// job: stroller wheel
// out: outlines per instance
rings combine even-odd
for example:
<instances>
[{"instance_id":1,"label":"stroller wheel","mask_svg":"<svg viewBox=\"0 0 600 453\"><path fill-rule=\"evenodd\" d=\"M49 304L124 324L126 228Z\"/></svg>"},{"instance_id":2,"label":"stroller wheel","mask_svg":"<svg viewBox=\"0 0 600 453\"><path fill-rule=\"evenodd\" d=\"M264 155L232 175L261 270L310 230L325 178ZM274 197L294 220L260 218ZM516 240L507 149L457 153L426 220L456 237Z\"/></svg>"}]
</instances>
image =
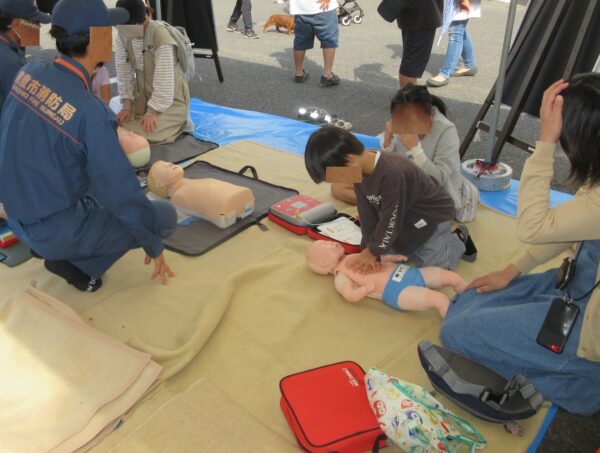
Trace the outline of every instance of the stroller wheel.
<instances>
[{"instance_id":1,"label":"stroller wheel","mask_svg":"<svg viewBox=\"0 0 600 453\"><path fill-rule=\"evenodd\" d=\"M360 14L356 14L352 19L354 23L359 24L362 22L363 18Z\"/></svg>"},{"instance_id":2,"label":"stroller wheel","mask_svg":"<svg viewBox=\"0 0 600 453\"><path fill-rule=\"evenodd\" d=\"M344 16L341 21L341 24L345 26L349 26L351 24L351 20L352 20L350 16L348 15L349 16Z\"/></svg>"}]
</instances>

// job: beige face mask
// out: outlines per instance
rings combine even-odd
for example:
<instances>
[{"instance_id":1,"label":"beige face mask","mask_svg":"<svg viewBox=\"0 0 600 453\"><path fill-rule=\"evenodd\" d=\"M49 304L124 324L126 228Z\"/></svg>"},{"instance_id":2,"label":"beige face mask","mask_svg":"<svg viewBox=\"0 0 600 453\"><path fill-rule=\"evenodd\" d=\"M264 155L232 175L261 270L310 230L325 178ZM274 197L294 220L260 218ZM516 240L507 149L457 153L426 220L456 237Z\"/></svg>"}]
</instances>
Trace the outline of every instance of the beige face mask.
<instances>
[{"instance_id":1,"label":"beige face mask","mask_svg":"<svg viewBox=\"0 0 600 453\"><path fill-rule=\"evenodd\" d=\"M40 26L33 22L28 21L24 19L19 19L16 24L12 26L13 31L18 35L21 42L20 45L23 47L40 46Z\"/></svg>"}]
</instances>

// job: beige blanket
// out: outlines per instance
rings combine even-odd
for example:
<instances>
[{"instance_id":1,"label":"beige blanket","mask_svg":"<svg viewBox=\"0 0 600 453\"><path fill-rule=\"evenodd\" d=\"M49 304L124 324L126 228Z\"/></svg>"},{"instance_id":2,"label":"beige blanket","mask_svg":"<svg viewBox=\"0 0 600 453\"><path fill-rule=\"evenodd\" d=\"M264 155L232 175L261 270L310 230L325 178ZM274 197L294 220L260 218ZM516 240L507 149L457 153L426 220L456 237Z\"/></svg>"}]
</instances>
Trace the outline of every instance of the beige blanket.
<instances>
[{"instance_id":1,"label":"beige blanket","mask_svg":"<svg viewBox=\"0 0 600 453\"><path fill-rule=\"evenodd\" d=\"M296 449L296 443L280 411L278 381L285 375L324 364L347 359L356 361L364 367L376 366L391 374L430 388L426 376L419 363L416 348L423 338L437 342L441 321L436 313L400 313L373 299L355 305L346 303L335 291L332 279L311 274L304 266L303 254L310 241L265 220L269 232L251 227L203 256L191 258L167 252L167 260L178 275L166 288L149 280L151 269L143 266L143 252L131 251L106 274L104 287L97 293L83 296L60 280L44 271L40 260L33 260L15 269L1 269L9 290L35 277L41 288L66 302L82 315L86 322L142 351L149 352L164 368L163 375L169 379L141 403L123 426L97 446L93 451L107 451L123 443L151 451L257 451L276 452ZM304 168L303 158L244 141L229 145L204 155L199 158L235 171L247 164L255 165L261 178L272 183L289 187L324 201L332 201L326 185L316 185L310 181ZM480 251L476 264L461 262L458 270L467 280L499 267L519 250L514 234L514 220L482 207L477 221L469 227ZM215 446L210 430L202 429L207 420L193 416L189 403L180 395L200 379L207 383L194 390L194 395L200 395L207 387L207 399L218 390L230 416L247 426L261 425L262 429L247 429L248 450L237 439L225 437ZM455 408L458 414L469 418L487 437L490 452L524 452L536 433L546 411L525 422L525 436L517 437L506 434L501 426L480 421ZM197 397L195 405L204 417L214 412L214 421L224 420L216 434L229 430L222 412L213 411L214 399L208 400L203 412L202 397ZM353 213L354 208L336 202L340 209ZM175 418L165 415L177 412L178 406L184 416ZM163 447L176 440L177 450Z\"/></svg>"},{"instance_id":2,"label":"beige blanket","mask_svg":"<svg viewBox=\"0 0 600 453\"><path fill-rule=\"evenodd\" d=\"M106 335L91 329L68 307L33 287L14 293L0 303L0 417L0 449L4 451L43 452L47 451L64 452L73 451L91 442L106 427L126 413L156 382L161 369L148 355L134 350Z\"/></svg>"}]
</instances>

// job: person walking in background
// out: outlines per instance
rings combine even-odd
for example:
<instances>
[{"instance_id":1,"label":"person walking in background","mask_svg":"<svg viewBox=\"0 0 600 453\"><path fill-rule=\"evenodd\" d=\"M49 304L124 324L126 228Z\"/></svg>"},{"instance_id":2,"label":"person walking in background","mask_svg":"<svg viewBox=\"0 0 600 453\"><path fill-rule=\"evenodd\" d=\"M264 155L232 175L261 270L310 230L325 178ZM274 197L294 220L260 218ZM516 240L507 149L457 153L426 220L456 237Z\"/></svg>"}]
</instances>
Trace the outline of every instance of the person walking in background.
<instances>
[{"instance_id":1,"label":"person walking in background","mask_svg":"<svg viewBox=\"0 0 600 453\"><path fill-rule=\"evenodd\" d=\"M442 25L442 17L444 0L420 0L416 1L400 0L383 0L377 10L384 20L391 22L396 21L402 33L403 52L399 74L400 87L404 87L410 84L415 84L422 75L426 67L430 57L436 29Z\"/></svg>"},{"instance_id":2,"label":"person walking in background","mask_svg":"<svg viewBox=\"0 0 600 453\"><path fill-rule=\"evenodd\" d=\"M339 44L339 29L337 15L338 4L336 0L290 0L290 12L295 18L294 56L295 68L295 82L300 83L305 82L310 75L304 70L304 59L306 51L313 48L315 35L320 42L323 50L324 70L320 80L321 86L328 87L338 85L340 81L339 77L332 72L336 49Z\"/></svg>"},{"instance_id":3,"label":"person walking in background","mask_svg":"<svg viewBox=\"0 0 600 453\"><path fill-rule=\"evenodd\" d=\"M252 24L252 17L251 13L252 7L252 0L237 0L234 9L227 26L227 31L241 33L245 38L257 39L260 37L253 31ZM237 25L237 24L241 16L243 18L244 28L243 32Z\"/></svg>"},{"instance_id":4,"label":"person walking in background","mask_svg":"<svg viewBox=\"0 0 600 453\"><path fill-rule=\"evenodd\" d=\"M427 80L426 83L432 87L439 87L447 85L450 77L473 76L477 73L477 69L475 59L472 42L466 28L470 18L481 17L481 0L447 0L446 6L453 9L447 13L452 14L452 21L448 29L448 35L449 39L447 51L444 62L439 74L434 77ZM461 56L463 61L462 66L458 67Z\"/></svg>"}]
</instances>

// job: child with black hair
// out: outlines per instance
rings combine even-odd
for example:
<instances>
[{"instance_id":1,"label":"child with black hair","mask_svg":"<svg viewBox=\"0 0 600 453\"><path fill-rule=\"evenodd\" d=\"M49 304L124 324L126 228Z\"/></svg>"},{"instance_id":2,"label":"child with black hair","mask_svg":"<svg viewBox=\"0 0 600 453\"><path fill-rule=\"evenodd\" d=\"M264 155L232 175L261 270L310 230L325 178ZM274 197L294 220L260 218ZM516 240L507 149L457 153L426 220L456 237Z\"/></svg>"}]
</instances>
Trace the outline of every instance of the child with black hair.
<instances>
[{"instance_id":1,"label":"child with black hair","mask_svg":"<svg viewBox=\"0 0 600 453\"><path fill-rule=\"evenodd\" d=\"M442 184L454 202L455 219L461 222L469 222L475 220L479 197L479 190L460 173L460 157L459 153L460 141L456 127L447 117L447 108L442 99L430 94L425 86L408 85L397 92L390 104L391 119L386 122L385 131L379 134L382 150L397 153L409 159ZM350 185L332 184L332 194L337 198L352 204L356 203L353 189Z\"/></svg>"},{"instance_id":2,"label":"child with black hair","mask_svg":"<svg viewBox=\"0 0 600 453\"><path fill-rule=\"evenodd\" d=\"M447 108L442 99L429 93L425 86L410 85L399 90L392 100L390 106L391 118L386 124L385 130L380 136L382 149L399 153L407 157L442 184L454 201L455 211L455 219L461 222L469 222L475 220L479 197L479 190L460 173L460 141L456 127L447 117ZM411 121L411 116L418 119L422 124L415 126L421 133L412 133L405 125Z\"/></svg>"},{"instance_id":3,"label":"child with black hair","mask_svg":"<svg viewBox=\"0 0 600 453\"><path fill-rule=\"evenodd\" d=\"M104 63L99 63L96 68L94 72L91 76L94 95L102 100L107 106L110 101L110 78L109 73L107 69L104 65Z\"/></svg>"},{"instance_id":4,"label":"child with black hair","mask_svg":"<svg viewBox=\"0 0 600 453\"><path fill-rule=\"evenodd\" d=\"M452 233L451 226L454 210L454 203L441 184L408 159L395 153L383 153L379 151L367 151L358 139L348 132L332 126L325 126L314 132L309 139L305 152L305 165L310 176L317 183L324 181L327 167L359 167L362 174L362 182L353 185L362 229L361 254L354 267L358 271L367 273L379 269L381 256L392 253L406 255L420 266L436 266L452 270L456 267L458 261L464 254L473 259L476 252L466 228L462 225Z\"/></svg>"}]
</instances>

